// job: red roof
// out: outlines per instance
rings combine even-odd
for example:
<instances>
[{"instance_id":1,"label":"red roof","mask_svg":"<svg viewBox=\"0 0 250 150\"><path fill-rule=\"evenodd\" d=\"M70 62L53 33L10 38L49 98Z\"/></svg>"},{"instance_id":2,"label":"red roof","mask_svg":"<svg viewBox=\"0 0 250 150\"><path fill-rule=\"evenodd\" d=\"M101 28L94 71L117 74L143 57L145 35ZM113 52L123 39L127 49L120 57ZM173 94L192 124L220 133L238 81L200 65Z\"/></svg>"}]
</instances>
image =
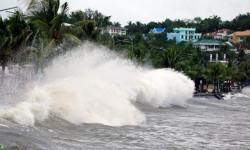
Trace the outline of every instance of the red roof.
<instances>
[{"instance_id":1,"label":"red roof","mask_svg":"<svg viewBox=\"0 0 250 150\"><path fill-rule=\"evenodd\" d=\"M240 49L249 50L250 50L250 46L248 45L237 45L239 46L235 46L235 50L236 48L238 52Z\"/></svg>"},{"instance_id":2,"label":"red roof","mask_svg":"<svg viewBox=\"0 0 250 150\"><path fill-rule=\"evenodd\" d=\"M218 34L214 32L211 33L208 33L203 35L204 37L209 36L216 36Z\"/></svg>"},{"instance_id":3,"label":"red roof","mask_svg":"<svg viewBox=\"0 0 250 150\"><path fill-rule=\"evenodd\" d=\"M221 30L217 30L220 31L233 31L229 29L219 29Z\"/></svg>"}]
</instances>

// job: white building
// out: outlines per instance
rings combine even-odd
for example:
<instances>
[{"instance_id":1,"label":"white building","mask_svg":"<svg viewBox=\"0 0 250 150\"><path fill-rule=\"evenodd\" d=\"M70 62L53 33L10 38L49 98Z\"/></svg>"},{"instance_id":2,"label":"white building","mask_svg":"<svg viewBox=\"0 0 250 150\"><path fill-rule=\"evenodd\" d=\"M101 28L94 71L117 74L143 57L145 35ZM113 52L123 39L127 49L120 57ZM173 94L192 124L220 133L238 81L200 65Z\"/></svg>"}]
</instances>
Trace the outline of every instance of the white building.
<instances>
[{"instance_id":1,"label":"white building","mask_svg":"<svg viewBox=\"0 0 250 150\"><path fill-rule=\"evenodd\" d=\"M126 35L126 30L129 30L127 29L119 26L109 25L107 27L101 28L102 30L101 34L102 33L103 34L107 33L111 35L111 36L122 35Z\"/></svg>"},{"instance_id":2,"label":"white building","mask_svg":"<svg viewBox=\"0 0 250 150\"><path fill-rule=\"evenodd\" d=\"M204 34L203 37L211 36L215 38L213 39L219 40L226 39L228 34L229 33L233 31L229 29L222 29L215 32L209 33Z\"/></svg>"},{"instance_id":3,"label":"white building","mask_svg":"<svg viewBox=\"0 0 250 150\"><path fill-rule=\"evenodd\" d=\"M194 42L194 46L196 47L200 47L202 51L203 50L206 51L210 51L219 50L219 46L221 45L225 45L225 43L217 40L202 40L200 41Z\"/></svg>"}]
</instances>

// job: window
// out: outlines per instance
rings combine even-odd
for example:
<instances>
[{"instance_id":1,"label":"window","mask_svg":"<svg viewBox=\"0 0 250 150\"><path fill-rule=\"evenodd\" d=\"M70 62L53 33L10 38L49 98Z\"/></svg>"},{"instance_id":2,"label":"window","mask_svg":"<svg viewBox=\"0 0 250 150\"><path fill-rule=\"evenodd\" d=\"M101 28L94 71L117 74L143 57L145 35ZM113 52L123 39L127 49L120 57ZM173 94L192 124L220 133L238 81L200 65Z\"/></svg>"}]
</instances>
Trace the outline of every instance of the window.
<instances>
[{"instance_id":1,"label":"window","mask_svg":"<svg viewBox=\"0 0 250 150\"><path fill-rule=\"evenodd\" d=\"M245 37L240 37L240 41L241 40L245 39Z\"/></svg>"},{"instance_id":2,"label":"window","mask_svg":"<svg viewBox=\"0 0 250 150\"><path fill-rule=\"evenodd\" d=\"M181 35L181 39L183 39L183 35Z\"/></svg>"},{"instance_id":3,"label":"window","mask_svg":"<svg viewBox=\"0 0 250 150\"><path fill-rule=\"evenodd\" d=\"M194 36L194 39L196 39L196 36Z\"/></svg>"},{"instance_id":4,"label":"window","mask_svg":"<svg viewBox=\"0 0 250 150\"><path fill-rule=\"evenodd\" d=\"M185 36L186 41L187 40L187 36Z\"/></svg>"},{"instance_id":5,"label":"window","mask_svg":"<svg viewBox=\"0 0 250 150\"><path fill-rule=\"evenodd\" d=\"M187 30L186 33L187 35Z\"/></svg>"}]
</instances>

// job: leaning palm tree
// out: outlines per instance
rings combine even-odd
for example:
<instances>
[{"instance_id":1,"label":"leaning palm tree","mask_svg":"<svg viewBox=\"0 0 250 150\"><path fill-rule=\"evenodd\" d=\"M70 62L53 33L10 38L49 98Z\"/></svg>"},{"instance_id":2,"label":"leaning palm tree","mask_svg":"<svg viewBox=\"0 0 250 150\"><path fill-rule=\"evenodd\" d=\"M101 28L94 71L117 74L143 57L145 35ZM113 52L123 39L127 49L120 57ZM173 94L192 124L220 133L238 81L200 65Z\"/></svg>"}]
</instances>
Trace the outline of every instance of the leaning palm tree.
<instances>
[{"instance_id":1,"label":"leaning palm tree","mask_svg":"<svg viewBox=\"0 0 250 150\"><path fill-rule=\"evenodd\" d=\"M69 9L67 1L61 7L61 11L62 12L58 13L60 5L60 0L45 0L37 1L31 0L30 3L29 8L34 8L35 9L30 12L33 14L27 17L29 20L34 22L38 24L44 34L51 40L49 45L48 48L51 48L54 42L57 46L58 45L64 40L62 39L72 39L80 44L80 40L75 36L71 34L70 33L70 27L66 26L64 26L64 21L63 19ZM36 9L34 6L38 6Z\"/></svg>"}]
</instances>

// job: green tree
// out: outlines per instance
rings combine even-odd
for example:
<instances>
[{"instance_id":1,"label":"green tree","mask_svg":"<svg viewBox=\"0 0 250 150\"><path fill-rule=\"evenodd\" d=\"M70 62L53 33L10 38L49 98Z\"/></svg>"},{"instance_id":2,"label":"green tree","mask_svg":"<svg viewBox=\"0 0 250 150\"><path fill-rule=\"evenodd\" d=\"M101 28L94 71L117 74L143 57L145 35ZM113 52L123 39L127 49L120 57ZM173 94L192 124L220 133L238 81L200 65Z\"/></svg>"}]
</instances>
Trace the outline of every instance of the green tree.
<instances>
[{"instance_id":1,"label":"green tree","mask_svg":"<svg viewBox=\"0 0 250 150\"><path fill-rule=\"evenodd\" d=\"M130 35L132 31L132 21L128 21L130 22L126 22L129 24L127 25L129 30L128 31Z\"/></svg>"},{"instance_id":2,"label":"green tree","mask_svg":"<svg viewBox=\"0 0 250 150\"><path fill-rule=\"evenodd\" d=\"M225 78L226 70L225 72L225 67L222 63L218 62L219 63L214 63L210 65L206 72L207 76L208 74L208 79L211 78L209 79L213 79L214 85L215 88L217 82L219 81L223 81ZM215 94L215 90L214 88L214 92Z\"/></svg>"},{"instance_id":3,"label":"green tree","mask_svg":"<svg viewBox=\"0 0 250 150\"><path fill-rule=\"evenodd\" d=\"M33 33L33 31L31 31L29 26L24 19L22 14L18 11L16 11L13 15L4 21L0 18L0 24L1 28L0 30L1 34L0 38L1 42L0 47L0 60L2 60L2 74L4 74L5 68L6 65L10 58L14 59L16 55L25 45L29 38Z\"/></svg>"},{"instance_id":4,"label":"green tree","mask_svg":"<svg viewBox=\"0 0 250 150\"><path fill-rule=\"evenodd\" d=\"M38 24L42 30L43 34L45 34L47 38L51 39L48 49L49 47L50 49L53 44L59 45L62 41L64 39L70 39L80 43L80 40L76 37L74 35L70 34L69 27L65 26L64 25L64 18L69 8L68 9L68 4L66 1L61 7L61 11L62 12L58 13L60 5L60 0L49 0L35 1L31 0L30 3L29 8L34 8L31 12L32 15L27 17L29 20L34 22ZM34 7L37 6L39 7Z\"/></svg>"}]
</instances>

